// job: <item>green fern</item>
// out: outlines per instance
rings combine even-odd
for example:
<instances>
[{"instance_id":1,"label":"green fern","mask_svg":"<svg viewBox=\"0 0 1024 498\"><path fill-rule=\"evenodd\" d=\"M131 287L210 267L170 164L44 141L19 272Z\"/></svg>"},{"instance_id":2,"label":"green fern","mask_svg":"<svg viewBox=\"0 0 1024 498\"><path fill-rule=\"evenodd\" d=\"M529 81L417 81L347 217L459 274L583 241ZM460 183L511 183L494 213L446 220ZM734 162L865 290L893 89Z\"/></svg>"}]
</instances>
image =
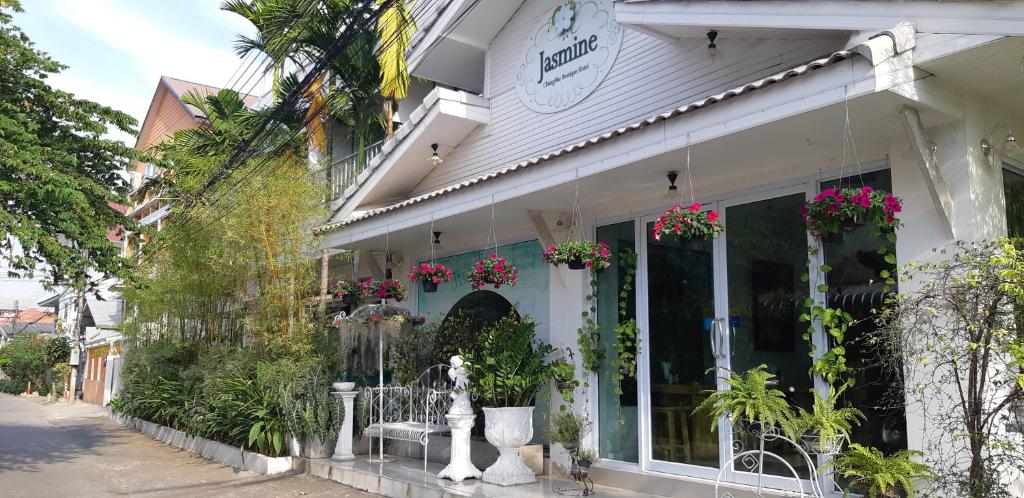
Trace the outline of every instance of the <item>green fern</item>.
<instances>
[{"instance_id":1,"label":"green fern","mask_svg":"<svg viewBox=\"0 0 1024 498\"><path fill-rule=\"evenodd\" d=\"M776 384L775 375L767 371L767 365L761 364L740 375L730 371L730 375L721 379L731 388L723 391L708 391L712 393L693 411L706 413L712 421L711 430L717 429L717 420L726 415L734 424L740 419L758 423L766 427L779 425L788 433L792 433L793 421L793 413L783 392L770 386Z\"/></svg>"},{"instance_id":2,"label":"green fern","mask_svg":"<svg viewBox=\"0 0 1024 498\"><path fill-rule=\"evenodd\" d=\"M923 454L918 451L906 450L887 456L875 448L869 448L855 443L822 469L833 466L840 475L851 480L851 484L856 490L863 491L870 498L901 496L900 492L904 492L907 498L913 498L913 480L931 478L933 474L927 465L911 460L912 457L917 457Z\"/></svg>"},{"instance_id":3,"label":"green fern","mask_svg":"<svg viewBox=\"0 0 1024 498\"><path fill-rule=\"evenodd\" d=\"M842 436L849 437L854 425L860 425L861 421L867 419L859 409L851 407L836 408L838 399L845 388L836 389L830 388L828 395L823 397L815 391L812 411L809 412L798 406L798 414L794 422L791 437L795 439L809 433L815 433L820 436L819 450L825 450L831 442Z\"/></svg>"}]
</instances>

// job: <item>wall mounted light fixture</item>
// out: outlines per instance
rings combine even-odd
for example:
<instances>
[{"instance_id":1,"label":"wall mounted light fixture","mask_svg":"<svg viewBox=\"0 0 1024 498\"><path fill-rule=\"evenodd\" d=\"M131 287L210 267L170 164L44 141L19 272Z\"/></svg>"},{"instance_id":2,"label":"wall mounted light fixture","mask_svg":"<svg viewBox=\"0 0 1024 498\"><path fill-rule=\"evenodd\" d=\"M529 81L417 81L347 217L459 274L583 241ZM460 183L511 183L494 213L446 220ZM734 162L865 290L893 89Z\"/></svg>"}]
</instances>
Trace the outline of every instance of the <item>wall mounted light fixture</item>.
<instances>
[{"instance_id":1,"label":"wall mounted light fixture","mask_svg":"<svg viewBox=\"0 0 1024 498\"><path fill-rule=\"evenodd\" d=\"M719 33L715 30L711 30L706 33L706 36L709 42L707 46L708 53L712 58L718 54L718 50L716 42Z\"/></svg>"},{"instance_id":2,"label":"wall mounted light fixture","mask_svg":"<svg viewBox=\"0 0 1024 498\"><path fill-rule=\"evenodd\" d=\"M996 124L981 140L979 144L982 152L985 157L990 157L994 149L1002 154L1015 155L1021 151L1021 147L1017 141L1013 132L1006 124ZM995 133L1000 129L1005 130L1006 134L1004 138L1002 133Z\"/></svg>"},{"instance_id":3,"label":"wall mounted light fixture","mask_svg":"<svg viewBox=\"0 0 1024 498\"><path fill-rule=\"evenodd\" d=\"M666 175L670 183L666 196L670 200L675 200L679 198L679 190L675 183L676 183L679 174L675 171L669 171Z\"/></svg>"},{"instance_id":4,"label":"wall mounted light fixture","mask_svg":"<svg viewBox=\"0 0 1024 498\"><path fill-rule=\"evenodd\" d=\"M443 232L437 231L433 231L435 232L432 232L434 238L433 243L433 244L438 245L440 245L440 237L442 233Z\"/></svg>"},{"instance_id":5,"label":"wall mounted light fixture","mask_svg":"<svg viewBox=\"0 0 1024 498\"><path fill-rule=\"evenodd\" d=\"M439 157L438 153L438 149L439 145L436 143L431 144L432 154L429 159L430 162L435 168L443 163L443 159Z\"/></svg>"}]
</instances>

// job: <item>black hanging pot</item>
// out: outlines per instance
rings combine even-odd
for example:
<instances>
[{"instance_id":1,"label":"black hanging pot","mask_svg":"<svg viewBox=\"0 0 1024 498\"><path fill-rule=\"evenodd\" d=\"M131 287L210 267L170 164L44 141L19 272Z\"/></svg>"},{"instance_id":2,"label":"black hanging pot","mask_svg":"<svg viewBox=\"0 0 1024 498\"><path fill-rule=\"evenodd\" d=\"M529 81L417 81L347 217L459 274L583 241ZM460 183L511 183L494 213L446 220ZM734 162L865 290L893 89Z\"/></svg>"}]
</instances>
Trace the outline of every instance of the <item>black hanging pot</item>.
<instances>
[{"instance_id":1,"label":"black hanging pot","mask_svg":"<svg viewBox=\"0 0 1024 498\"><path fill-rule=\"evenodd\" d=\"M575 441L567 441L562 443L564 449L571 452L576 450L579 446L579 441L577 440L573 440Z\"/></svg>"},{"instance_id":2,"label":"black hanging pot","mask_svg":"<svg viewBox=\"0 0 1024 498\"><path fill-rule=\"evenodd\" d=\"M846 218L841 221L841 227L843 231L850 232L858 228L861 224L857 217L853 217L851 218Z\"/></svg>"},{"instance_id":3,"label":"black hanging pot","mask_svg":"<svg viewBox=\"0 0 1024 498\"><path fill-rule=\"evenodd\" d=\"M432 293L437 292L438 288L438 283L431 280L423 280L422 285L423 291L427 293Z\"/></svg>"},{"instance_id":4,"label":"black hanging pot","mask_svg":"<svg viewBox=\"0 0 1024 498\"><path fill-rule=\"evenodd\" d=\"M567 263L569 269L574 270L582 270L586 268L586 264L583 260L579 259L570 259Z\"/></svg>"},{"instance_id":5,"label":"black hanging pot","mask_svg":"<svg viewBox=\"0 0 1024 498\"><path fill-rule=\"evenodd\" d=\"M346 293L341 296L342 302L344 305L348 305L350 306L356 304L357 298L356 294L350 293Z\"/></svg>"}]
</instances>

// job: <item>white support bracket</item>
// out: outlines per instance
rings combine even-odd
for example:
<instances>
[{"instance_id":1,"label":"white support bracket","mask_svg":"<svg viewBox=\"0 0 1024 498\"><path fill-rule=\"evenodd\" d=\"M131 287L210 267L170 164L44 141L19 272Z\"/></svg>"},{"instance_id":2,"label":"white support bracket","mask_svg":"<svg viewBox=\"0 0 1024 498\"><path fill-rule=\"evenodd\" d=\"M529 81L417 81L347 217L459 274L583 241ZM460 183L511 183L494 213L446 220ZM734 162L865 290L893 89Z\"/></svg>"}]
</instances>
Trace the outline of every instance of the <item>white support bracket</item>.
<instances>
[{"instance_id":1,"label":"white support bracket","mask_svg":"<svg viewBox=\"0 0 1024 498\"><path fill-rule=\"evenodd\" d=\"M932 147L933 142L929 140L917 109L904 104L898 112L912 146L912 149L920 167L930 194L949 237L955 240L955 234L953 228L953 204L950 192L942 175Z\"/></svg>"},{"instance_id":2,"label":"white support bracket","mask_svg":"<svg viewBox=\"0 0 1024 498\"><path fill-rule=\"evenodd\" d=\"M370 250L362 249L359 252L359 260L365 261L368 268L373 278L378 280L384 278L384 272L374 256L372 254Z\"/></svg>"},{"instance_id":3,"label":"white support bracket","mask_svg":"<svg viewBox=\"0 0 1024 498\"><path fill-rule=\"evenodd\" d=\"M538 237L538 241L542 250L546 250L550 246L556 243L551 230L543 216L543 211L528 209L527 212L535 233ZM560 267L554 272L557 274L561 284L565 287L566 281Z\"/></svg>"}]
</instances>

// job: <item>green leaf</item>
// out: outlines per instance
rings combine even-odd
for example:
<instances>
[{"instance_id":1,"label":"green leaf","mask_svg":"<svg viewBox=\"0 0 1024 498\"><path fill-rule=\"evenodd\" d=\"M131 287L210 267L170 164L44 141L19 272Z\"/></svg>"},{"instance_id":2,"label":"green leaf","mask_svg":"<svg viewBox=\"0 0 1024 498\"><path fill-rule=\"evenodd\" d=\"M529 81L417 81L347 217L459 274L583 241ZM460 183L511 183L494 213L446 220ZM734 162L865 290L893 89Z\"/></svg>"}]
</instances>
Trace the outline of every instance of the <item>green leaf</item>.
<instances>
[{"instance_id":1,"label":"green leaf","mask_svg":"<svg viewBox=\"0 0 1024 498\"><path fill-rule=\"evenodd\" d=\"M249 431L248 440L248 445L252 446L260 435L264 422L260 421L253 425Z\"/></svg>"}]
</instances>

